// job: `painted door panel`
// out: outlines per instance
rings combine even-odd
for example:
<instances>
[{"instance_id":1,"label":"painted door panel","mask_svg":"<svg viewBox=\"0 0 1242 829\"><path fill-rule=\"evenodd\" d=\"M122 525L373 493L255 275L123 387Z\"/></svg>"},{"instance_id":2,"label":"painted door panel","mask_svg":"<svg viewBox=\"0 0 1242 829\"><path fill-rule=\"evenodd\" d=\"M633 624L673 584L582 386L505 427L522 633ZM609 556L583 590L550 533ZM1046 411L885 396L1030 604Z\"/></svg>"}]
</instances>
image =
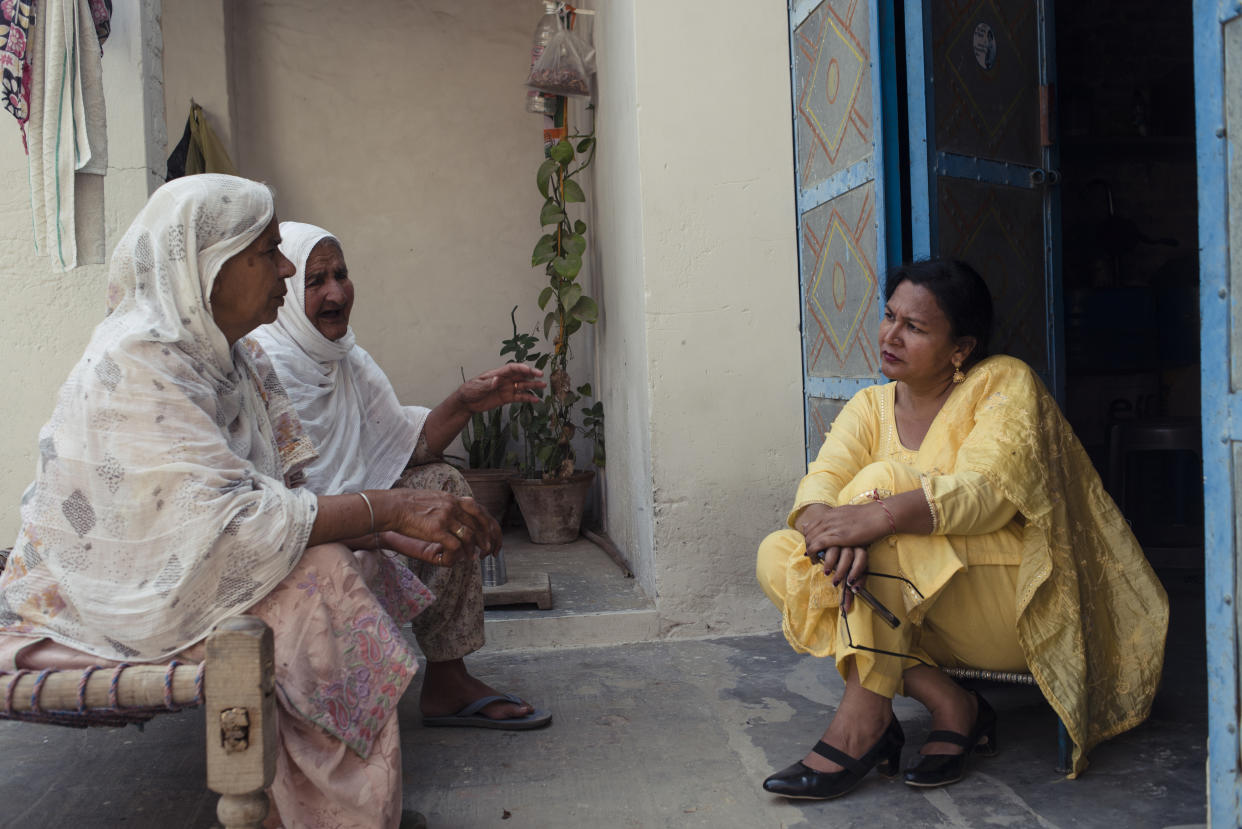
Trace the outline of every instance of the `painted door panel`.
<instances>
[{"instance_id":1,"label":"painted door panel","mask_svg":"<svg viewBox=\"0 0 1242 829\"><path fill-rule=\"evenodd\" d=\"M886 267L884 149L879 62L881 18L876 0L833 0L794 2L789 7L794 99L797 190L800 250L799 275L802 319L804 384L808 458L816 453L832 418L844 400L879 377L875 342L879 318L881 277Z\"/></svg>"},{"instance_id":2,"label":"painted door panel","mask_svg":"<svg viewBox=\"0 0 1242 829\"><path fill-rule=\"evenodd\" d=\"M1051 0L999 3L980 0L908 0L905 4L911 169L912 246L915 257L942 256L964 259L979 271L993 292L996 314L991 351L1011 354L1029 362L1060 398L1063 384L1059 340L1059 207L1054 136L1048 111L1052 85Z\"/></svg>"}]
</instances>

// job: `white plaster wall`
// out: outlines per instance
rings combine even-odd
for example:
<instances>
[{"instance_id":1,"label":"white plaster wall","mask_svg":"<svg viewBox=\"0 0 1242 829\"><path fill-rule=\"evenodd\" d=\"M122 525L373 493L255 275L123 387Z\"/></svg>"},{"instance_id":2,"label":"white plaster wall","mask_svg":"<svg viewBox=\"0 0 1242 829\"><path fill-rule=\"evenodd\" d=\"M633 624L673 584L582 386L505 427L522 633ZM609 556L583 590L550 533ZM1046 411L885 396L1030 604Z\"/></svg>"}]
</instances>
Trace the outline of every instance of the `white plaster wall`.
<instances>
[{"instance_id":1,"label":"white plaster wall","mask_svg":"<svg viewBox=\"0 0 1242 829\"><path fill-rule=\"evenodd\" d=\"M636 536L651 530L652 581L666 634L691 635L771 629L776 616L754 581L754 552L763 535L779 526L804 468L787 17L784 0L721 3L705 0L665 3L608 0L598 30L601 58L601 166L597 179L600 203L613 206L600 228L601 246L613 252L604 259L608 324L600 349L609 370L609 435L614 472L619 444L650 457L647 471L634 460L627 472L635 503L626 503L610 488L609 526L614 530L643 499L636 493L646 476L653 488L653 521L632 521ZM641 409L649 413L649 436L642 436Z\"/></svg>"},{"instance_id":2,"label":"white plaster wall","mask_svg":"<svg viewBox=\"0 0 1242 829\"><path fill-rule=\"evenodd\" d=\"M203 107L208 122L233 158L235 154L230 104L225 0L161 0L162 12L164 113L169 152L176 145L184 132L191 99Z\"/></svg>"},{"instance_id":3,"label":"white plaster wall","mask_svg":"<svg viewBox=\"0 0 1242 829\"><path fill-rule=\"evenodd\" d=\"M595 168L595 251L597 259L601 318L598 324L600 386L605 404L607 453L607 531L628 558L637 579L650 596L656 594L653 485L651 449L651 395L647 345L647 300L643 222L643 181L640 175L639 121L634 4L626 0L598 3L597 38L598 88L597 131L600 149Z\"/></svg>"},{"instance_id":4,"label":"white plaster wall","mask_svg":"<svg viewBox=\"0 0 1242 829\"><path fill-rule=\"evenodd\" d=\"M38 431L49 416L57 391L83 349L104 310L105 265L88 266L66 273L52 273L46 258L36 254L33 242L26 160L17 123L6 113L0 113L0 176L12 186L0 192L0 290L6 298L6 310L0 332L0 345L7 356L0 369L4 427L0 442L0 526L0 546L10 546L19 528L18 501L35 473ZM110 165L105 180L105 222L108 254L148 196L152 183L149 160L158 157L151 104L158 99L158 81L159 35L155 14L156 2L114 3L111 36L104 46L103 69L107 109Z\"/></svg>"},{"instance_id":5,"label":"white plaster wall","mask_svg":"<svg viewBox=\"0 0 1242 829\"><path fill-rule=\"evenodd\" d=\"M324 0L255 0L230 7L235 160L242 174L269 182L276 187L279 217L321 224L340 236L358 295L352 321L359 340L385 370L403 402L434 405L460 383L459 365L469 376L500 364L500 341L510 335L510 309L519 305L518 325L528 332L543 318L534 301L546 277L528 263L540 233L535 172L542 159L543 117L525 112L525 82L533 31L543 7L539 0L486 0L464 4L453 0L370 0L363 13L343 14L341 4Z\"/></svg>"}]
</instances>

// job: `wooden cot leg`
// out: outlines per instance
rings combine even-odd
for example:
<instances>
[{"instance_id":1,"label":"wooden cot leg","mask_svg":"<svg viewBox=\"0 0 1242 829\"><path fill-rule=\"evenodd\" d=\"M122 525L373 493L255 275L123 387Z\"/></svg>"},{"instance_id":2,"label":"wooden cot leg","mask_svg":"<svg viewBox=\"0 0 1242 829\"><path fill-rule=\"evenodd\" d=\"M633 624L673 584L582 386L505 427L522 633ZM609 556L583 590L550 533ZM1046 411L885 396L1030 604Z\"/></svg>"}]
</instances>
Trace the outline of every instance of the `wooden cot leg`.
<instances>
[{"instance_id":1,"label":"wooden cot leg","mask_svg":"<svg viewBox=\"0 0 1242 829\"><path fill-rule=\"evenodd\" d=\"M274 779L276 740L275 730L274 655L272 632L260 619L249 616L238 616L221 623L208 638L204 695L207 733L207 784L209 789L220 794L217 815L224 829L259 829L269 809L265 790Z\"/></svg>"},{"instance_id":2,"label":"wooden cot leg","mask_svg":"<svg viewBox=\"0 0 1242 829\"><path fill-rule=\"evenodd\" d=\"M1066 774L1070 773L1072 766L1072 759L1073 743L1069 736L1067 729L1063 721L1058 716L1058 738L1057 736L1058 747L1056 771L1059 773Z\"/></svg>"}]
</instances>

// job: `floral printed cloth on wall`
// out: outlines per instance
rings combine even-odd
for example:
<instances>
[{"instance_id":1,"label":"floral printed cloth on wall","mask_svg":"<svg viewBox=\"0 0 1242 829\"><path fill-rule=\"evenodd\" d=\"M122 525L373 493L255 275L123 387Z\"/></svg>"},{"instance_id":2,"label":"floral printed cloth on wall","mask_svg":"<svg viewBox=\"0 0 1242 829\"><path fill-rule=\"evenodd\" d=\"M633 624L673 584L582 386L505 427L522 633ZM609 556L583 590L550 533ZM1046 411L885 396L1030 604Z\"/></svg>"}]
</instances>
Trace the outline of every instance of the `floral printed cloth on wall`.
<instances>
[{"instance_id":1,"label":"floral printed cloth on wall","mask_svg":"<svg viewBox=\"0 0 1242 829\"><path fill-rule=\"evenodd\" d=\"M4 109L14 115L21 126L25 145L25 125L29 117L29 101L32 76L32 67L27 47L29 30L34 21L37 0L0 0L0 89L2 89ZM100 47L110 35L111 0L88 0Z\"/></svg>"}]
</instances>

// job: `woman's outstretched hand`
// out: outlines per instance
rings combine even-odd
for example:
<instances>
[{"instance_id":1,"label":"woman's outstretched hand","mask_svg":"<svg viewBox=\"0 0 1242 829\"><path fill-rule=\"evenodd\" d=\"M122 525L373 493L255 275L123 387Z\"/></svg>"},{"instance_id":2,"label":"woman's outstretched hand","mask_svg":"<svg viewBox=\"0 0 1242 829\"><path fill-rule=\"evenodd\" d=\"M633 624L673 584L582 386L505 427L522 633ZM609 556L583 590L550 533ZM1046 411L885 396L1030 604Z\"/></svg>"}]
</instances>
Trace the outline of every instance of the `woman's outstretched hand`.
<instances>
[{"instance_id":1,"label":"woman's outstretched hand","mask_svg":"<svg viewBox=\"0 0 1242 829\"><path fill-rule=\"evenodd\" d=\"M471 412L483 412L511 403L536 403L540 400L531 390L544 388L547 384L540 379L543 375L542 371L523 363L510 363L481 374L463 383L456 392L456 399L460 406Z\"/></svg>"},{"instance_id":2,"label":"woman's outstretched hand","mask_svg":"<svg viewBox=\"0 0 1242 829\"><path fill-rule=\"evenodd\" d=\"M493 555L499 550L501 542L501 527L473 498L455 496L443 491L395 489L388 491L388 498L395 500L386 525L391 529L384 537L385 546L401 554L440 566L452 566L464 557L476 555Z\"/></svg>"}]
</instances>

